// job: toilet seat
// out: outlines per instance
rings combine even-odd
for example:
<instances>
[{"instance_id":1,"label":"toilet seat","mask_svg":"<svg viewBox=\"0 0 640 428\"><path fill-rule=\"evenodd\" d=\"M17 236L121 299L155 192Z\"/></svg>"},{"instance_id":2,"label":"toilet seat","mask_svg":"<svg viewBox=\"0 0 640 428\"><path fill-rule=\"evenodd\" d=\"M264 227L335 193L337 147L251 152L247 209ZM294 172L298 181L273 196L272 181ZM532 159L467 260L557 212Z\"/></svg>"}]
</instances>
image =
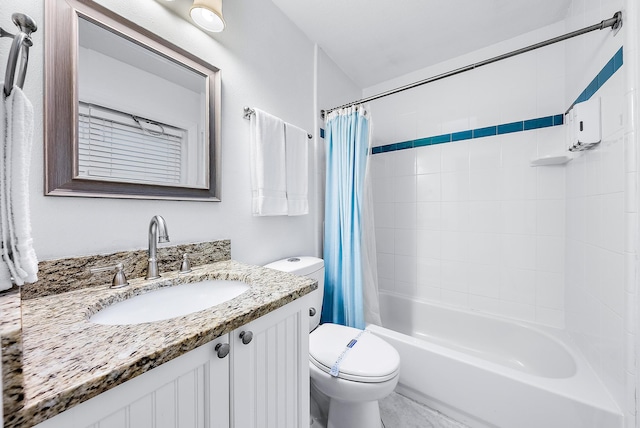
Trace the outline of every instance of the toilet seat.
<instances>
[{"instance_id":1,"label":"toilet seat","mask_svg":"<svg viewBox=\"0 0 640 428\"><path fill-rule=\"evenodd\" d=\"M333 366L342 354L342 358L339 364L339 373L337 377L344 380L367 383L378 383L388 381L398 375L400 359L398 352L391 345L369 332L350 327L328 323L319 326L310 334L309 343L310 362L323 372L330 374ZM357 337L357 342L350 347L346 346Z\"/></svg>"}]
</instances>

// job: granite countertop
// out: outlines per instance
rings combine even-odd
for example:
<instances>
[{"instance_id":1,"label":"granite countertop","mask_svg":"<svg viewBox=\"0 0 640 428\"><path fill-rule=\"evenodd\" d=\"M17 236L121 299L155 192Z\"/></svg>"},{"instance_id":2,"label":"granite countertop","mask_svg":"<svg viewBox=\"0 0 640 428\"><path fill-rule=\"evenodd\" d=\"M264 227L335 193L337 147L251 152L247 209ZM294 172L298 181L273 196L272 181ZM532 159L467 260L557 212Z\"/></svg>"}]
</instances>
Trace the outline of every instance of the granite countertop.
<instances>
[{"instance_id":1,"label":"granite countertop","mask_svg":"<svg viewBox=\"0 0 640 428\"><path fill-rule=\"evenodd\" d=\"M22 362L22 342L21 319L21 296L17 289L1 294L0 299L0 331L2 366L3 390L4 419L7 420L9 415L12 411L21 407L24 401L24 396Z\"/></svg>"},{"instance_id":2,"label":"granite countertop","mask_svg":"<svg viewBox=\"0 0 640 428\"><path fill-rule=\"evenodd\" d=\"M22 356L23 397L13 397L14 401L21 401L20 410L5 415L5 427L30 427L176 357L207 343L316 289L318 284L313 280L265 268L228 260L201 266L185 275L170 271L157 280L129 279L131 286L120 289L111 289L107 286L87 288L55 295L22 300ZM89 317L103 307L149 290L165 286L200 281L207 279L241 280L251 285L249 290L228 302L184 316L150 323L116 326L100 325L89 322Z\"/></svg>"}]
</instances>

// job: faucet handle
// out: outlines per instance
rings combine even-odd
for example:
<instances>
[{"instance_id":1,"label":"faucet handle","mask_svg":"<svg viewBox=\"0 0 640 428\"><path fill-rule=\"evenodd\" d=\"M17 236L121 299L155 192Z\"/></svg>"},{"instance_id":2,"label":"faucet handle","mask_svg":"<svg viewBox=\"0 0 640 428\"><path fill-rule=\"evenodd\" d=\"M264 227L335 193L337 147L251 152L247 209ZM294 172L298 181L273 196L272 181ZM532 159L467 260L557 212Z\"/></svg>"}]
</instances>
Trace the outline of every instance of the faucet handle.
<instances>
[{"instance_id":1,"label":"faucet handle","mask_svg":"<svg viewBox=\"0 0 640 428\"><path fill-rule=\"evenodd\" d=\"M180 274L184 274L188 273L192 271L188 253L184 253L179 272Z\"/></svg>"},{"instance_id":2,"label":"faucet handle","mask_svg":"<svg viewBox=\"0 0 640 428\"><path fill-rule=\"evenodd\" d=\"M204 254L201 252L192 252L190 253L184 253L182 257L183 257L180 268L179 273L182 274L190 273L192 270L191 265L190 256L199 256Z\"/></svg>"},{"instance_id":3,"label":"faucet handle","mask_svg":"<svg viewBox=\"0 0 640 428\"><path fill-rule=\"evenodd\" d=\"M90 270L91 273L95 273L107 271L116 271L112 280L111 288L120 288L129 285L126 277L124 273L124 266L121 262L114 265L92 268Z\"/></svg>"}]
</instances>

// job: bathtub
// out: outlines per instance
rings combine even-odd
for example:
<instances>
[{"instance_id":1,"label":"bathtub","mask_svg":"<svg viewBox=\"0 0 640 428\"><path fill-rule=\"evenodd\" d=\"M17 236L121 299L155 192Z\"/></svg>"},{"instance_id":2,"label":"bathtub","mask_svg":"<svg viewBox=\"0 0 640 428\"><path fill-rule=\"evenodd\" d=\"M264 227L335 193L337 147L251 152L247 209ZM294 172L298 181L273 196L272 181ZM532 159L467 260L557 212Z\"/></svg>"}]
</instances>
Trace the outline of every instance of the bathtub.
<instances>
[{"instance_id":1,"label":"bathtub","mask_svg":"<svg viewBox=\"0 0 640 428\"><path fill-rule=\"evenodd\" d=\"M544 428L617 428L623 426L622 413L586 361L575 349L563 331L532 326L523 323L435 305L381 292L380 297L381 315L384 327L370 324L367 329L392 344L401 355L400 379L397 391L472 427Z\"/></svg>"}]
</instances>

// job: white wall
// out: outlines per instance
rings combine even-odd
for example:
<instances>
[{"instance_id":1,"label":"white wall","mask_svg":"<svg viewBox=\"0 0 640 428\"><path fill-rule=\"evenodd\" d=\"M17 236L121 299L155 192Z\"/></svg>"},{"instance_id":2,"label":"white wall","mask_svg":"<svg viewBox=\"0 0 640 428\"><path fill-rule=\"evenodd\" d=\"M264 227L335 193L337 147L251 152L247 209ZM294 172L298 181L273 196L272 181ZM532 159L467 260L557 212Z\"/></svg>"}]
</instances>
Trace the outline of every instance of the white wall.
<instances>
[{"instance_id":1,"label":"white wall","mask_svg":"<svg viewBox=\"0 0 640 428\"><path fill-rule=\"evenodd\" d=\"M362 89L357 86L332 60L319 46L317 48L318 86L318 105L320 109L329 109L349 102L359 100L362 96Z\"/></svg>"},{"instance_id":2,"label":"white wall","mask_svg":"<svg viewBox=\"0 0 640 428\"><path fill-rule=\"evenodd\" d=\"M566 313L567 329L572 336L626 415L626 426L635 426L635 361L633 355L635 339L635 326L637 233L636 146L627 95L630 89L630 63L636 62L637 50L626 44L632 39L638 40L635 18L625 15L625 25L615 38L608 31L597 32L566 42L566 101L571 104L623 44L624 66L595 93L594 97L600 97L602 105L602 142L596 149L580 153L566 167ZM613 15L616 10L625 10L625 2L621 0L597 2L573 0L566 20L568 32Z\"/></svg>"},{"instance_id":3,"label":"white wall","mask_svg":"<svg viewBox=\"0 0 640 428\"><path fill-rule=\"evenodd\" d=\"M563 152L563 126L546 128L447 143L374 155L374 192L380 288L393 293L560 327L564 325L564 251L564 169L558 166L533 168L528 164L532 158ZM551 46L372 102L373 133L376 146L564 113L564 49L561 44ZM564 24L557 24L365 90L366 96L498 55L564 33Z\"/></svg>"},{"instance_id":4,"label":"white wall","mask_svg":"<svg viewBox=\"0 0 640 428\"><path fill-rule=\"evenodd\" d=\"M43 196L43 129L42 124L43 102L43 2L39 0L2 0L0 25L11 30L10 14L17 11L29 14L37 21L39 29L34 35L25 90L34 105L36 121L30 183L33 235L36 252L41 260L146 247L148 224L154 214L165 216L173 244L228 238L232 241L232 257L241 261L258 264L295 254L317 255L318 229L318 196L315 192L317 176L314 171L310 172L310 215L295 217L251 217L248 122L242 118L243 106L259 107L315 134L313 93L314 87L314 45L271 2L259 0L228 1L223 5L228 28L220 35L210 36L169 12L153 0L101 0L100 3L222 69L222 203L167 201L151 201L50 197ZM0 44L0 58L6 58L10 43L5 38Z\"/></svg>"}]
</instances>

